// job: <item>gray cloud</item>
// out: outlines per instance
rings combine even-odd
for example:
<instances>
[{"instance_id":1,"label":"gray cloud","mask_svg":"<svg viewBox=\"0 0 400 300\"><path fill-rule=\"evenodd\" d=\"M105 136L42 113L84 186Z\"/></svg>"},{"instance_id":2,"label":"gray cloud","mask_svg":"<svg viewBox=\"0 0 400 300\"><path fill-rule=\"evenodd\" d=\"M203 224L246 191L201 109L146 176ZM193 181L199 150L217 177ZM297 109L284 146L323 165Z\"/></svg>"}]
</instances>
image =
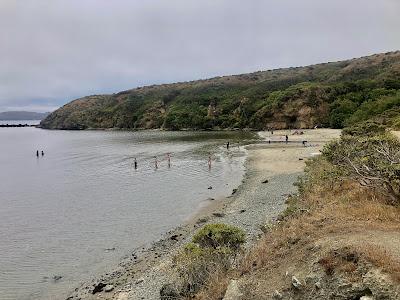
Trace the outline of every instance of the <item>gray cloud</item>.
<instances>
[{"instance_id":1,"label":"gray cloud","mask_svg":"<svg viewBox=\"0 0 400 300\"><path fill-rule=\"evenodd\" d=\"M0 8L0 110L14 109L51 110L77 97L92 94L113 92L148 84L180 81L259 70L337 60L393 50L400 49L400 17L400 1L394 0L263 0L240 1L236 0L125 0L1 0Z\"/></svg>"}]
</instances>

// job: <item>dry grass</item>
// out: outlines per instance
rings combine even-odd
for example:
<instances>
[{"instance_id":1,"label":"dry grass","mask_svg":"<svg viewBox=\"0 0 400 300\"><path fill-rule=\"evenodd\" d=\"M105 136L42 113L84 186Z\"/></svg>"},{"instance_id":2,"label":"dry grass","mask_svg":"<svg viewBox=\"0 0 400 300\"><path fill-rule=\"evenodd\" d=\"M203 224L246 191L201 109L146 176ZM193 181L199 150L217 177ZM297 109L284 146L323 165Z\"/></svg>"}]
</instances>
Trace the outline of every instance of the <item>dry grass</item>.
<instances>
[{"instance_id":1,"label":"dry grass","mask_svg":"<svg viewBox=\"0 0 400 300\"><path fill-rule=\"evenodd\" d=\"M390 275L396 282L400 284L400 262L399 257L395 258L388 250L382 247L375 247L377 246L372 247L369 245L363 245L365 246L358 247L357 250L365 259L382 270L386 273Z\"/></svg>"},{"instance_id":2,"label":"dry grass","mask_svg":"<svg viewBox=\"0 0 400 300\"><path fill-rule=\"evenodd\" d=\"M319 263L328 275L337 272L346 273L353 282L361 278L357 271L357 265L360 258L388 274L396 281L400 283L400 262L396 254L400 253L400 208L388 204L384 195L378 194L375 190L362 187L356 182L349 180L339 180L333 177L329 179L330 167L323 162L313 166L309 174L311 181L303 184L301 196L297 196L290 201L289 212L280 223L270 226L260 241L247 253L237 271L236 277L245 276L257 276L260 281L260 273L270 277L284 273L284 268L302 264L302 269L306 264L310 265L313 255L319 255ZM208 291L219 291L227 284L227 280L220 278L209 283L207 287ZM210 292L208 297L203 299L221 299L221 293ZM362 246L364 241L374 241L374 247ZM280 281L284 280L283 276Z\"/></svg>"},{"instance_id":3,"label":"dry grass","mask_svg":"<svg viewBox=\"0 0 400 300\"><path fill-rule=\"evenodd\" d=\"M319 262L324 269L327 275L331 275L335 272L345 272L352 276L357 275L356 273L359 262L367 262L378 268L391 276L394 281L400 284L400 263L399 258L395 258L385 247L368 244L363 244L351 247L346 247L336 250L332 250L319 260Z\"/></svg>"},{"instance_id":4,"label":"dry grass","mask_svg":"<svg viewBox=\"0 0 400 300\"><path fill-rule=\"evenodd\" d=\"M384 204L380 200L371 190L366 190L360 187L357 183L351 182L346 182L330 190L318 188L312 192L307 193L306 203L300 203L298 210L303 212L288 218L281 224L274 226L263 238L246 257L242 266L242 272L246 273L255 268L261 267L271 263L271 257L277 257L282 256L292 248L314 242L319 239L329 235L362 231L369 229L376 229L391 230L400 228L400 212L399 208Z\"/></svg>"},{"instance_id":5,"label":"dry grass","mask_svg":"<svg viewBox=\"0 0 400 300\"><path fill-rule=\"evenodd\" d=\"M223 298L226 290L229 283L229 279L226 273L227 272L218 272L218 271L213 274L210 277L207 283L203 289L195 296L195 299L202 300L224 299Z\"/></svg>"},{"instance_id":6,"label":"dry grass","mask_svg":"<svg viewBox=\"0 0 400 300\"><path fill-rule=\"evenodd\" d=\"M356 272L359 259L358 253L347 248L341 248L343 249L329 251L329 253L319 260L319 264L323 267L327 275L333 275L334 272L344 272L352 275Z\"/></svg>"}]
</instances>

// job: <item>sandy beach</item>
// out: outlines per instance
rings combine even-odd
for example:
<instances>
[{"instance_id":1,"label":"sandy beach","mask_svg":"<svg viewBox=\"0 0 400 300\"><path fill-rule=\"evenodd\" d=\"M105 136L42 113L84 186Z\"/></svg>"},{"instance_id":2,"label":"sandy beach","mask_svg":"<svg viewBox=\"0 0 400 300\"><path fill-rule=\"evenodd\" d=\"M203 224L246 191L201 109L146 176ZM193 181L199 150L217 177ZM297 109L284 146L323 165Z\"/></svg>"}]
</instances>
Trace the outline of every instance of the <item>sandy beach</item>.
<instances>
[{"instance_id":1,"label":"sandy beach","mask_svg":"<svg viewBox=\"0 0 400 300\"><path fill-rule=\"evenodd\" d=\"M259 134L262 139L259 143L246 146L248 153L246 161L246 173L240 186L228 197L220 199L209 199L209 204L196 213L183 225L165 234L164 238L147 247L137 249L127 256L115 270L84 284L75 290L68 299L116 299L120 300L137 299L159 299L159 291L163 284L171 282L171 268L172 264L171 257L184 243L188 242L195 231L206 223L223 223L235 225L245 230L247 234L247 247L252 245L259 237L265 224L275 220L285 208L285 201L289 195L296 192L294 184L303 171L306 160L319 153L326 142L339 137L341 131L329 129L317 129L315 130L303 130L303 134L296 134L293 130L275 131L273 135L269 132L260 132ZM103 291L92 295L93 287L100 284L109 286ZM285 144L285 135L288 135L289 142ZM307 141L304 147L302 141Z\"/></svg>"}]
</instances>

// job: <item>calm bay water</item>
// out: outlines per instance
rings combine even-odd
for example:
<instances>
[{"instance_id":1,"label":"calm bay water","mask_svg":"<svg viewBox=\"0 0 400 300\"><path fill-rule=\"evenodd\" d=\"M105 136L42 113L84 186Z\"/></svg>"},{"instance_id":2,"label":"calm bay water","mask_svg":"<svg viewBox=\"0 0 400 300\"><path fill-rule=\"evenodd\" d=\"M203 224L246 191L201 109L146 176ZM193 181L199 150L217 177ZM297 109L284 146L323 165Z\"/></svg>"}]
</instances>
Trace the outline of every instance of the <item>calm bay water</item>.
<instances>
[{"instance_id":1,"label":"calm bay water","mask_svg":"<svg viewBox=\"0 0 400 300\"><path fill-rule=\"evenodd\" d=\"M81 282L111 268L131 250L161 237L162 233L180 224L210 197L216 197L229 194L241 181L243 173L244 149L232 146L229 152L223 147L226 142L251 137L237 133L175 132L73 131L51 131L29 128L0 128L0 299L62 299ZM209 152L213 153L213 169L208 169L207 161ZM169 169L164 155L172 152L172 164ZM138 171L133 168L133 157L138 159ZM158 157L159 169L154 168L154 156ZM36 150L44 151L44 156L36 157ZM61 280L54 282L53 276L62 276ZM116 247L114 252L105 250Z\"/></svg>"}]
</instances>

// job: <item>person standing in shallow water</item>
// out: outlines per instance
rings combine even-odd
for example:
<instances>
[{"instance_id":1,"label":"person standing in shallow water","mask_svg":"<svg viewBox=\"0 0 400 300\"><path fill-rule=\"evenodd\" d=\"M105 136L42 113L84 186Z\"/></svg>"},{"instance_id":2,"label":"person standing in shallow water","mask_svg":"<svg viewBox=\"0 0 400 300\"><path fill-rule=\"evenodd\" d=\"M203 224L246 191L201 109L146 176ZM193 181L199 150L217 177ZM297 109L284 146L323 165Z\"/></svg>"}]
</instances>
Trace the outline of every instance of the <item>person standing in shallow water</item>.
<instances>
[{"instance_id":1,"label":"person standing in shallow water","mask_svg":"<svg viewBox=\"0 0 400 300\"><path fill-rule=\"evenodd\" d=\"M44 151L42 149L41 154L43 157L44 155Z\"/></svg>"},{"instance_id":2,"label":"person standing in shallow water","mask_svg":"<svg viewBox=\"0 0 400 300\"><path fill-rule=\"evenodd\" d=\"M170 153L167 153L168 168L172 167L171 166L171 158Z\"/></svg>"},{"instance_id":3,"label":"person standing in shallow water","mask_svg":"<svg viewBox=\"0 0 400 300\"><path fill-rule=\"evenodd\" d=\"M230 144L229 140L226 145L227 150L229 150Z\"/></svg>"},{"instance_id":4,"label":"person standing in shallow water","mask_svg":"<svg viewBox=\"0 0 400 300\"><path fill-rule=\"evenodd\" d=\"M36 151L36 156L39 157L39 150Z\"/></svg>"},{"instance_id":5,"label":"person standing in shallow water","mask_svg":"<svg viewBox=\"0 0 400 300\"><path fill-rule=\"evenodd\" d=\"M134 158L134 168L136 171L137 167L137 160L138 159Z\"/></svg>"}]
</instances>

